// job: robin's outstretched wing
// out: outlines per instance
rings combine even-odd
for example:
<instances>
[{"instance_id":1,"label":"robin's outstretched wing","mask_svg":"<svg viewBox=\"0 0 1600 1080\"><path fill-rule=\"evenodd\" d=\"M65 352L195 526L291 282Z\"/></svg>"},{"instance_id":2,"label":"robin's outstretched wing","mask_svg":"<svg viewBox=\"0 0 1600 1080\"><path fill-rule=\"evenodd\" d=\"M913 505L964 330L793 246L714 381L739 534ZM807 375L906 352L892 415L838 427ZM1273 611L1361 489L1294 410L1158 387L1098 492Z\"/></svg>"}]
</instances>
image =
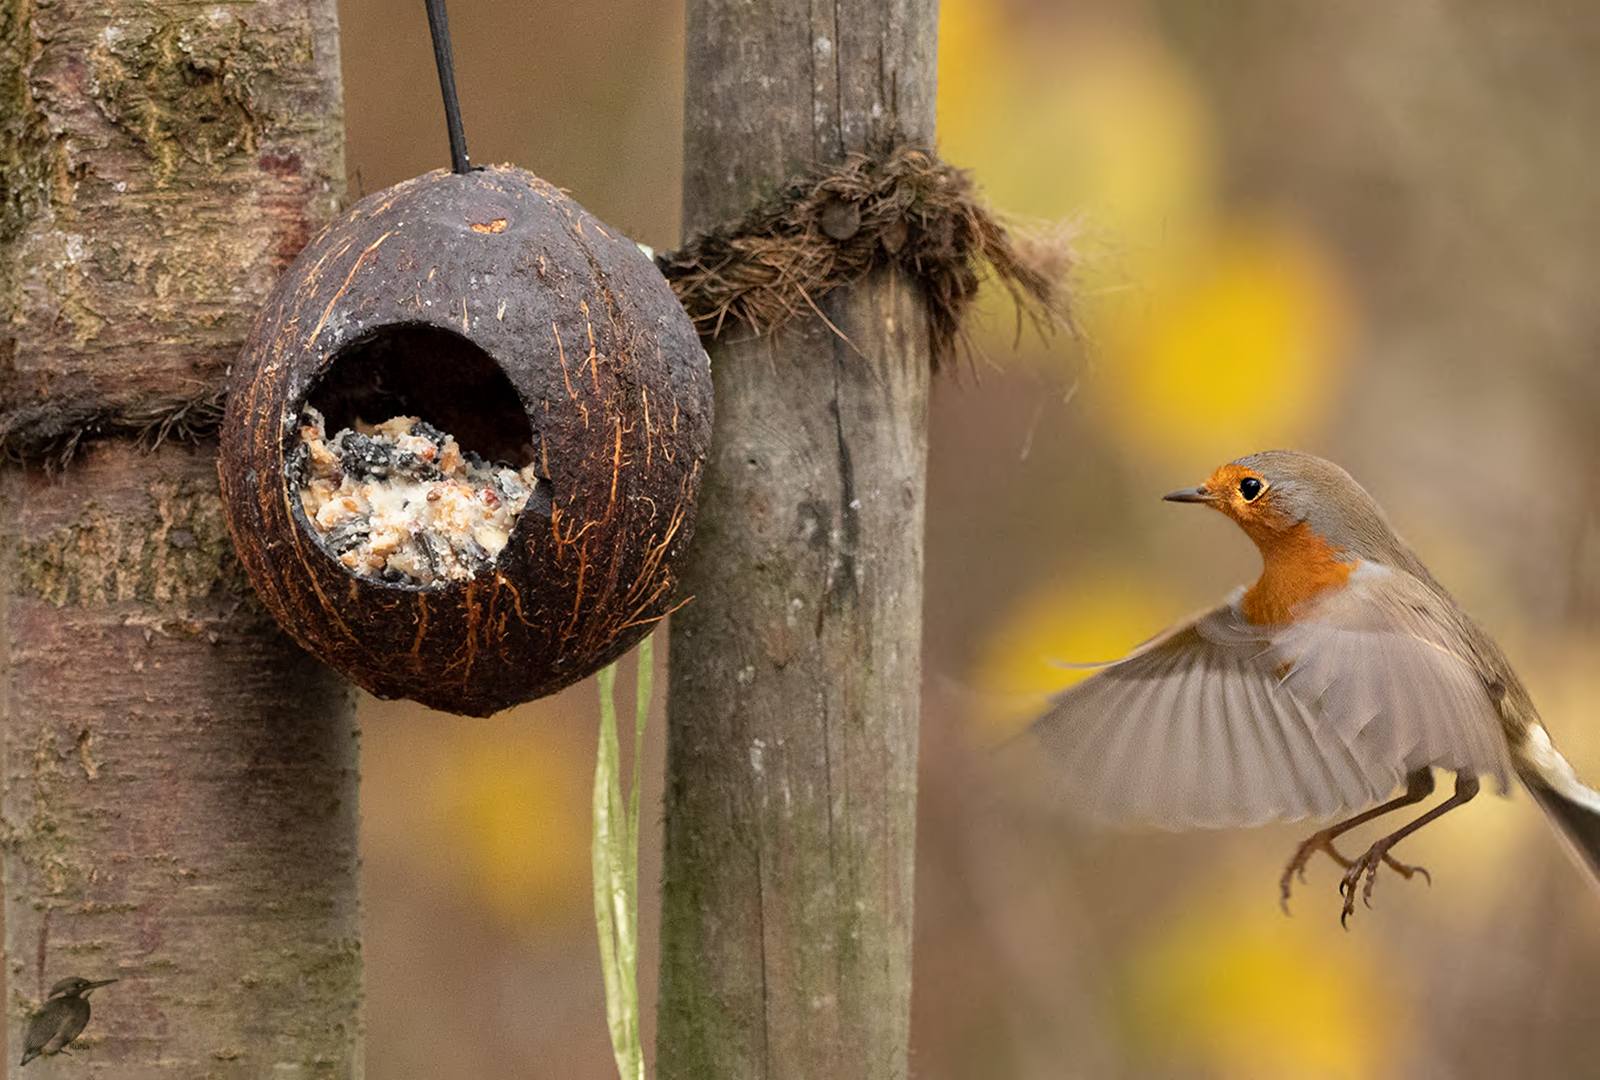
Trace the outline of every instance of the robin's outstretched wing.
<instances>
[{"instance_id":1,"label":"robin's outstretched wing","mask_svg":"<svg viewBox=\"0 0 1600 1080\"><path fill-rule=\"evenodd\" d=\"M1497 703L1487 687L1497 678L1467 646L1466 616L1452 602L1409 573L1363 561L1340 591L1325 595L1296 622L1274 632L1273 651L1286 672L1285 688L1310 706L1360 758L1393 763L1403 775L1429 766L1493 778L1503 793L1509 785L1510 763Z\"/></svg>"},{"instance_id":2,"label":"robin's outstretched wing","mask_svg":"<svg viewBox=\"0 0 1600 1080\"><path fill-rule=\"evenodd\" d=\"M1464 616L1412 576L1363 562L1340 592L1327 595L1287 627L1249 626L1234 600L1153 642L1064 692L1033 729L1069 802L1108 824L1144 823L1166 828L1238 826L1351 813L1385 797L1412 771L1433 766L1474 773L1507 785L1508 760L1495 706L1473 661L1443 644L1460 638L1451 621Z\"/></svg>"},{"instance_id":3,"label":"robin's outstretched wing","mask_svg":"<svg viewBox=\"0 0 1600 1080\"><path fill-rule=\"evenodd\" d=\"M1401 777L1397 764L1362 756L1285 686L1271 639L1244 621L1233 601L1158 638L1059 695L1033 729L1066 800L1094 818L1109 824L1147 824L1165 828L1244 826L1311 816L1330 816L1362 807L1391 791Z\"/></svg>"}]
</instances>

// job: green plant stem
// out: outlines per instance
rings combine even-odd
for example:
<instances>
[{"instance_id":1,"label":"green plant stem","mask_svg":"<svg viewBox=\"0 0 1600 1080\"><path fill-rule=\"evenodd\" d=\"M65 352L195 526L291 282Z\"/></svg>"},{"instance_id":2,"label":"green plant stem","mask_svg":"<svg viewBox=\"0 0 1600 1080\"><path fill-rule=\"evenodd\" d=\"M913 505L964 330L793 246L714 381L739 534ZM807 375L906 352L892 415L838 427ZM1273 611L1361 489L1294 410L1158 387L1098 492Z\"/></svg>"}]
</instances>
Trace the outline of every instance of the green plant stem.
<instances>
[{"instance_id":1,"label":"green plant stem","mask_svg":"<svg viewBox=\"0 0 1600 1080\"><path fill-rule=\"evenodd\" d=\"M600 671L598 681L601 720L593 801L593 835L592 854L595 912L607 1006L607 1021L620 1080L645 1080L640 1026L637 981L638 939L638 858L641 764L644 732L649 710L653 669L652 638L647 637L638 648L634 747L631 784L624 809L615 699L615 663Z\"/></svg>"}]
</instances>

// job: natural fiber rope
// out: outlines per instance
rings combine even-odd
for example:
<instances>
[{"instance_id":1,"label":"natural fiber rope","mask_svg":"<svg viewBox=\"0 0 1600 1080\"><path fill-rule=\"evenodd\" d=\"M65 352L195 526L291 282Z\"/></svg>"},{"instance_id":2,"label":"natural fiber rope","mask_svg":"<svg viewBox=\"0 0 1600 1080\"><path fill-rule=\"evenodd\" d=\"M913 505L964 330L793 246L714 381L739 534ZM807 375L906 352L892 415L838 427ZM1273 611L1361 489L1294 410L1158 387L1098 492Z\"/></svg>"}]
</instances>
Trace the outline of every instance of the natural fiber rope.
<instances>
[{"instance_id":1,"label":"natural fiber rope","mask_svg":"<svg viewBox=\"0 0 1600 1080\"><path fill-rule=\"evenodd\" d=\"M221 425L226 399L222 388L211 388L189 397L144 398L132 403L97 402L64 407L48 402L9 408L0 402L0 460L41 463L49 468L65 468L83 442L110 437L130 437L150 449L169 439L192 444L213 439Z\"/></svg>"},{"instance_id":2,"label":"natural fiber rope","mask_svg":"<svg viewBox=\"0 0 1600 1080\"><path fill-rule=\"evenodd\" d=\"M986 275L992 274L1010 294L1020 311L1045 328L1068 322L1061 284L1070 261L1065 244L1015 239L977 199L969 175L924 150L906 146L881 159L855 154L839 165L789 182L777 195L735 221L697 237L679 251L659 255L656 260L705 340L714 340L737 324L761 334L773 333L797 317L820 312L818 301L831 290L856 283L875 269L893 267L919 282L926 303L933 370L952 359L964 338L963 321Z\"/></svg>"}]
</instances>

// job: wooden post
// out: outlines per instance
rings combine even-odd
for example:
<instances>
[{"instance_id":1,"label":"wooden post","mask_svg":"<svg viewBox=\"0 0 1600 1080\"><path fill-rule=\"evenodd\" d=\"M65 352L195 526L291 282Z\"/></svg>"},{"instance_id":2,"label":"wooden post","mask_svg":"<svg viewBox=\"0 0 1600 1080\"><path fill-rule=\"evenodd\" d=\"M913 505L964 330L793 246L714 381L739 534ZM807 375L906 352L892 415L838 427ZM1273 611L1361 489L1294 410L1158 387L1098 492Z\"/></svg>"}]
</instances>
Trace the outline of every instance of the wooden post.
<instances>
[{"instance_id":1,"label":"wooden post","mask_svg":"<svg viewBox=\"0 0 1600 1080\"><path fill-rule=\"evenodd\" d=\"M356 727L350 690L283 636L248 591L223 523L212 442L222 377L268 289L311 234L333 214L344 191L338 45L334 0L259 0L244 7L148 4L142 0L7 2L0 27L0 438L14 461L0 471L0 620L8 1075L41 1078L72 1075L357 1077L362 1073ZM40 1059L18 1072L27 1016L59 978L120 979L92 996L93 1020L70 1055ZM60 458L84 434L69 464Z\"/></svg>"},{"instance_id":2,"label":"wooden post","mask_svg":"<svg viewBox=\"0 0 1600 1080\"><path fill-rule=\"evenodd\" d=\"M882 1080L907 1074L929 350L922 301L905 281L884 273L818 302L824 314L767 339L744 339L712 349L717 423L684 590L695 598L672 618L658 1071L663 1080ZM689 235L738 216L814 162L835 163L848 152L883 153L898 141L933 144L936 12L934 0L690 0L686 100L685 230Z\"/></svg>"}]
</instances>

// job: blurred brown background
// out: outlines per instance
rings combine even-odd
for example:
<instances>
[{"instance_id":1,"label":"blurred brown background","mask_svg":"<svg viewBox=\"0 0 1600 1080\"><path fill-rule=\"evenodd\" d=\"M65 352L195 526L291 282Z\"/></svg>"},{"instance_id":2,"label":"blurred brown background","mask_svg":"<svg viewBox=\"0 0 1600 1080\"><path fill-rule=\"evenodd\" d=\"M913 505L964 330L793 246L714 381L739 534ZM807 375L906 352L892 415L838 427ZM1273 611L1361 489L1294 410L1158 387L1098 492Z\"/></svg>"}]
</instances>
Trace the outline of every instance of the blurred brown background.
<instances>
[{"instance_id":1,"label":"blurred brown background","mask_svg":"<svg viewBox=\"0 0 1600 1080\"><path fill-rule=\"evenodd\" d=\"M1249 577L1255 556L1222 518L1156 501L1228 458L1271 445L1295 445L1337 458L1370 487L1433 568L1502 640L1579 773L1600 782L1600 304L1600 8L1571 0L1091 2L944 0L941 31L941 152L975 171L995 206L1030 218L1073 222L1086 347L1014 348L1006 313L992 311L982 358L936 386L929 499L927 645L913 1062L918 1077L1600 1077L1600 909L1523 797L1483 798L1406 843L1401 854L1432 869L1434 887L1387 876L1343 933L1331 866L1317 863L1287 919L1276 908L1276 877L1303 828L1176 836L1092 834L1005 784L990 752L1065 676L1049 659L1104 659ZM488 721L455 720L404 704L363 704L369 1075L376 1079L470 1077L604 1078L612 1073L588 888L588 819L597 708L592 684ZM677 243L683 15L678 0L588 0L583 5L456 0L450 8L472 157L529 166L644 243ZM349 0L341 6L352 196L448 162L421 5ZM653 1001L656 827L645 830L644 992ZM660 704L646 767L646 824L659 825Z\"/></svg>"}]
</instances>

